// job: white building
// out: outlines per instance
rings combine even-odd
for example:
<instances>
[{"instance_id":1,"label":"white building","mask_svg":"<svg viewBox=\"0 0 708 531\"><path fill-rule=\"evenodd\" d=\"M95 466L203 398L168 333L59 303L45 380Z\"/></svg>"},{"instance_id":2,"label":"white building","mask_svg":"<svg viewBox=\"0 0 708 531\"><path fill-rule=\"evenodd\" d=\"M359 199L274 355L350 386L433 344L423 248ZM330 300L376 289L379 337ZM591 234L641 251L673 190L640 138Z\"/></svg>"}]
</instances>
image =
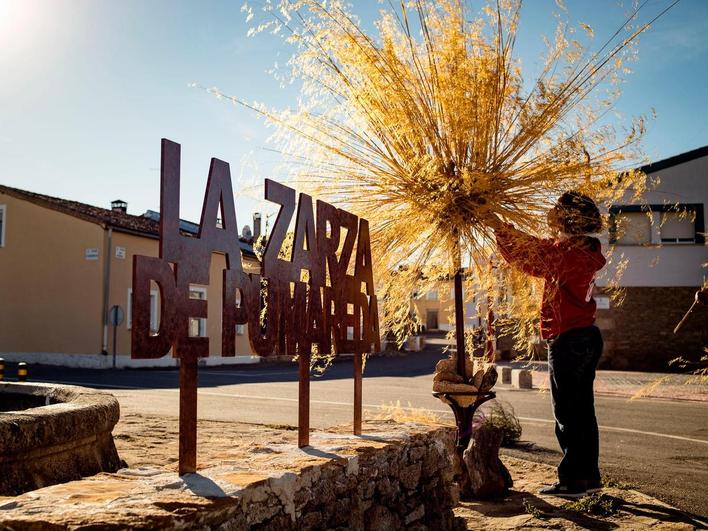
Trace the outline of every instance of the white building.
<instances>
[{"instance_id":1,"label":"white building","mask_svg":"<svg viewBox=\"0 0 708 531\"><path fill-rule=\"evenodd\" d=\"M630 194L609 209L610 226L604 243L611 254L611 262L598 280L598 325L602 329L606 344L602 366L614 368L666 370L669 361L680 356L694 361L699 359L708 343L708 309L697 306L676 335L672 331L693 302L695 293L708 277L705 216L708 199L708 145L643 167L648 179L655 183L639 203L630 201ZM603 294L616 278L622 290L625 302L618 306ZM617 277L617 269L625 267L623 273Z\"/></svg>"}]
</instances>

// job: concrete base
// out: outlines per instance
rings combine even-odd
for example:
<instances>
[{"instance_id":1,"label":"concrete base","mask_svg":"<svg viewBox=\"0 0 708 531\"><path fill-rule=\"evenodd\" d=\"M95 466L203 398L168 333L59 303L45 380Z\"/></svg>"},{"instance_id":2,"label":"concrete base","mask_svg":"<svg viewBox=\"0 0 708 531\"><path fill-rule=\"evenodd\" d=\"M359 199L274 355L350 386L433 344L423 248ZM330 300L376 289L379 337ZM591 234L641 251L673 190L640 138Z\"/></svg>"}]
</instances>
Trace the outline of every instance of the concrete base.
<instances>
[{"instance_id":1,"label":"concrete base","mask_svg":"<svg viewBox=\"0 0 708 531\"><path fill-rule=\"evenodd\" d=\"M504 384L511 384L512 382L512 369L509 367L502 367L501 370L501 383Z\"/></svg>"},{"instance_id":2,"label":"concrete base","mask_svg":"<svg viewBox=\"0 0 708 531\"><path fill-rule=\"evenodd\" d=\"M524 369L513 369L511 372L511 383L513 387L520 389L533 389L532 376L531 371Z\"/></svg>"},{"instance_id":3,"label":"concrete base","mask_svg":"<svg viewBox=\"0 0 708 531\"><path fill-rule=\"evenodd\" d=\"M425 337L417 335L408 337L404 345L404 350L411 352L416 352L420 351L424 348L425 342Z\"/></svg>"}]
</instances>

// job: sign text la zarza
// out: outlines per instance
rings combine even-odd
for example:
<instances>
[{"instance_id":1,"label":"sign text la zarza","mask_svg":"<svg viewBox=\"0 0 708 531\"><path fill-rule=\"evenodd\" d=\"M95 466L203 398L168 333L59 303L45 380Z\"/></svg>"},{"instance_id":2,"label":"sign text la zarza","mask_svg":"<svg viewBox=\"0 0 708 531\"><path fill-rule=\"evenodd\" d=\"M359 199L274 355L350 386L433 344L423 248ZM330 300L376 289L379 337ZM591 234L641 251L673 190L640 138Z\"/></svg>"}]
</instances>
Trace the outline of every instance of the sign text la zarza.
<instances>
[{"instance_id":1,"label":"sign text la zarza","mask_svg":"<svg viewBox=\"0 0 708 531\"><path fill-rule=\"evenodd\" d=\"M209 338L189 336L189 318L207 318L207 300L190 299L190 284L208 285L212 252L224 253L226 260L222 281L222 356L235 356L235 325L247 325L251 349L259 355L298 354L300 358L300 444L306 444L309 427L309 363L312 346L317 345L320 352L355 353L355 433L361 421L361 354L380 349L377 303L374 286L368 221L319 200L314 207L310 195L300 194L296 209L295 190L271 180L265 180L265 198L281 206L267 243L259 274L247 273L243 270L229 164L212 158L205 194L198 237L181 235L179 228L180 172L180 145L163 139L162 148L159 258L134 255L133 267L132 330L132 358L160 358L171 350L181 363L180 450L180 472L192 471L196 466L196 360L209 355ZM150 294L152 281L158 285L160 292L160 323L157 335L150 331ZM279 256L293 217L295 222L292 250L287 260Z\"/></svg>"}]
</instances>

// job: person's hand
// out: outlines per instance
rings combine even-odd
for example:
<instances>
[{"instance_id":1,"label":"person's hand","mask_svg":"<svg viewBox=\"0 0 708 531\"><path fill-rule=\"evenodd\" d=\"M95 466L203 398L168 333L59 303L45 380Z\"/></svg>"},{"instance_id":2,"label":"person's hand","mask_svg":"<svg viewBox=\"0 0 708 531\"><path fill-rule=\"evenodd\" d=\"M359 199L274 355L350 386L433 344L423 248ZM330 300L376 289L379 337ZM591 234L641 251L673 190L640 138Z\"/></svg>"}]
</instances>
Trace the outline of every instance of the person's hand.
<instances>
[{"instance_id":1,"label":"person's hand","mask_svg":"<svg viewBox=\"0 0 708 531\"><path fill-rule=\"evenodd\" d=\"M695 297L695 301L698 303L703 305L708 306L708 286L704 286L696 292Z\"/></svg>"},{"instance_id":2,"label":"person's hand","mask_svg":"<svg viewBox=\"0 0 708 531\"><path fill-rule=\"evenodd\" d=\"M489 214L485 221L490 228L495 231L505 228L507 224L502 221L497 214L493 213L489 213Z\"/></svg>"}]
</instances>

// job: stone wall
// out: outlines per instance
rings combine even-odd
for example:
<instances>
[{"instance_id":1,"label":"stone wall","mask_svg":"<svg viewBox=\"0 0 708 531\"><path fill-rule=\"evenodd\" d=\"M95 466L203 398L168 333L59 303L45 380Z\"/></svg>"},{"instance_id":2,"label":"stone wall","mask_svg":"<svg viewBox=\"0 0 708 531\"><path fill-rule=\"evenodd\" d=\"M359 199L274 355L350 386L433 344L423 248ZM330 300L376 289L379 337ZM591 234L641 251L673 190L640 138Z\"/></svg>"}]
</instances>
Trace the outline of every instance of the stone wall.
<instances>
[{"instance_id":1,"label":"stone wall","mask_svg":"<svg viewBox=\"0 0 708 531\"><path fill-rule=\"evenodd\" d=\"M624 297L622 304L616 305L613 301L609 310L598 310L596 323L602 331L605 342L604 353L600 363L601 368L616 369L667 371L669 361L680 356L686 359L697 361L708 344L708 308L697 306L676 335L673 330L692 303L697 287L623 287Z\"/></svg>"},{"instance_id":2,"label":"stone wall","mask_svg":"<svg viewBox=\"0 0 708 531\"><path fill-rule=\"evenodd\" d=\"M43 528L58 525L70 527L91 526L107 529L128 528L151 529L269 529L273 530L348 529L393 530L397 529L446 530L461 527L452 514L456 500L452 463L454 432L449 428L432 429L411 424L378 423L377 427L365 424L366 435L358 437L342 433L312 433L312 446L300 449L290 444L255 448L239 462L218 463L195 474L179 477L173 472L127 469L41 490L11 499L0 499L0 528L8 527L14 530Z\"/></svg>"}]
</instances>

